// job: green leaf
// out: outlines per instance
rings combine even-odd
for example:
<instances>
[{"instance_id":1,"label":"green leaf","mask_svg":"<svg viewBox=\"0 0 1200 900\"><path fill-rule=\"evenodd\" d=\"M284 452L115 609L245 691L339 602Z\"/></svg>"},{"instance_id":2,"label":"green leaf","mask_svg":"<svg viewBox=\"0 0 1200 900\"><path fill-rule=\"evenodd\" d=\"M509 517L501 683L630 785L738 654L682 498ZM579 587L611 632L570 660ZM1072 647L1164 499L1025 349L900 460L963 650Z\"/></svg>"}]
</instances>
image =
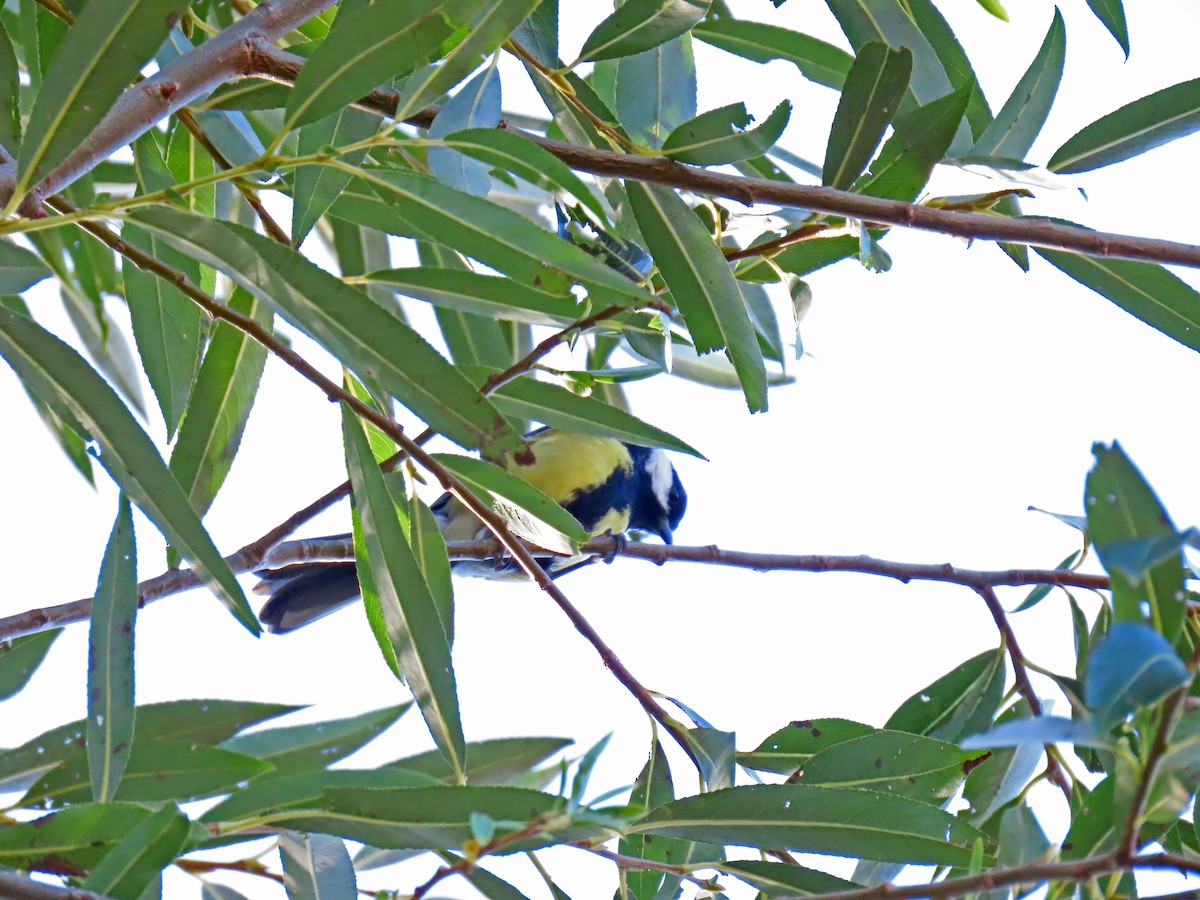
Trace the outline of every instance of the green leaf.
<instances>
[{"instance_id":1,"label":"green leaf","mask_svg":"<svg viewBox=\"0 0 1200 900\"><path fill-rule=\"evenodd\" d=\"M945 801L953 795L976 761L983 755L978 751L962 750L952 744L918 735L886 730L878 731L837 744L809 758L788 782L838 788L852 788L876 791L893 796L903 796L929 803Z\"/></svg>"},{"instance_id":2,"label":"green leaf","mask_svg":"<svg viewBox=\"0 0 1200 900\"><path fill-rule=\"evenodd\" d=\"M288 98L283 131L319 120L335 112L390 79L407 74L436 53L464 25L478 3L461 0L430 0L426 2L397 0L388 3L358 4L338 14L328 35L302 69Z\"/></svg>"},{"instance_id":3,"label":"green leaf","mask_svg":"<svg viewBox=\"0 0 1200 900\"><path fill-rule=\"evenodd\" d=\"M1084 127L1054 152L1046 166L1051 171L1064 174L1078 173L1106 166L1138 155L1200 129L1200 78L1171 86L1127 104Z\"/></svg>"},{"instance_id":4,"label":"green leaf","mask_svg":"<svg viewBox=\"0 0 1200 900\"><path fill-rule=\"evenodd\" d=\"M1001 703L1006 672L1002 649L983 653L963 663L906 700L887 721L885 728L915 734L929 735L947 741L954 741L983 730L990 725Z\"/></svg>"},{"instance_id":5,"label":"green leaf","mask_svg":"<svg viewBox=\"0 0 1200 900\"><path fill-rule=\"evenodd\" d=\"M173 861L183 848L190 831L190 822L173 803L168 803L135 825L100 861L92 870L83 884L83 888L120 900L139 900L147 886Z\"/></svg>"},{"instance_id":6,"label":"green leaf","mask_svg":"<svg viewBox=\"0 0 1200 900\"><path fill-rule=\"evenodd\" d=\"M631 206L647 245L685 319L696 348L701 354L724 348L737 373L751 413L767 409L767 388L765 367L745 305L725 258L702 223L671 188L631 181L625 184Z\"/></svg>"},{"instance_id":7,"label":"green leaf","mask_svg":"<svg viewBox=\"0 0 1200 900\"><path fill-rule=\"evenodd\" d=\"M73 349L24 316L0 308L0 352L26 383L57 412L80 422L99 446L99 460L126 493L190 563L200 578L253 634L258 634L261 629L237 582L188 503L183 491L168 471L153 444L112 389Z\"/></svg>"},{"instance_id":8,"label":"green leaf","mask_svg":"<svg viewBox=\"0 0 1200 900\"><path fill-rule=\"evenodd\" d=\"M83 803L27 822L9 826L0 832L0 864L13 868L27 868L30 862L52 854L86 867L97 863L109 848L116 845L152 813L145 808L131 803L110 803L104 804Z\"/></svg>"},{"instance_id":9,"label":"green leaf","mask_svg":"<svg viewBox=\"0 0 1200 900\"><path fill-rule=\"evenodd\" d=\"M964 818L976 825L986 823L999 810L1006 806L1023 792L1040 767L1044 751L1043 745L1026 743L1014 747L994 749L990 757L979 764L968 776L963 789L963 796L968 805ZM1000 724L1019 720L1030 715L1028 703L1022 699L1004 711L996 721Z\"/></svg>"},{"instance_id":10,"label":"green leaf","mask_svg":"<svg viewBox=\"0 0 1200 900\"><path fill-rule=\"evenodd\" d=\"M306 831L319 831L383 848L439 849L461 845L473 837L470 821L473 814L484 814L499 822L522 824L565 812L565 801L561 797L519 788L500 787L439 786L435 787L395 789L333 789L327 792L319 808L282 813L268 818L271 823ZM598 827L580 823L568 825L549 833L544 832L504 847L506 853L595 837L601 832Z\"/></svg>"},{"instance_id":11,"label":"green leaf","mask_svg":"<svg viewBox=\"0 0 1200 900\"><path fill-rule=\"evenodd\" d=\"M675 793L668 764L660 743L656 739L652 742L650 756L635 780L628 804L648 811L675 799ZM689 843L669 838L653 839L639 833L621 837L618 851L624 856L656 863L675 864L686 858ZM647 900L656 896L660 890L675 890L680 883L680 878L660 871L631 869L625 872L625 880L631 895L637 900Z\"/></svg>"},{"instance_id":12,"label":"green leaf","mask_svg":"<svg viewBox=\"0 0 1200 900\"><path fill-rule=\"evenodd\" d=\"M563 327L573 323L584 314L575 299L569 292L553 294L525 286L508 278L484 274L464 269L422 267L400 268L373 272L363 277L366 283L382 285L402 295L424 301L441 308L509 321Z\"/></svg>"},{"instance_id":13,"label":"green leaf","mask_svg":"<svg viewBox=\"0 0 1200 900\"><path fill-rule=\"evenodd\" d=\"M264 300L354 368L368 372L395 397L452 440L470 448L516 449L520 438L504 427L497 410L452 366L399 317L292 250L240 226L229 225L164 208L139 212L138 223L161 233L187 253L214 266L256 296Z\"/></svg>"},{"instance_id":14,"label":"green leaf","mask_svg":"<svg viewBox=\"0 0 1200 900\"><path fill-rule=\"evenodd\" d=\"M299 166L295 172L291 232L293 246L299 247L312 228L337 198L351 178L351 174L335 167L319 165ZM298 132L297 155L303 156L319 152L326 147L343 147L367 139L378 131L379 124L377 116L346 105L330 115L301 127ZM367 152L363 149L342 156L344 160L353 165L359 164Z\"/></svg>"},{"instance_id":15,"label":"green leaf","mask_svg":"<svg viewBox=\"0 0 1200 900\"><path fill-rule=\"evenodd\" d=\"M963 739L960 744L965 748L989 749L1013 747L1032 746L1039 751L1044 745L1065 742L1078 746L1107 748L1111 746L1111 739L1099 733L1090 720L1044 715L1004 721L982 733Z\"/></svg>"},{"instance_id":16,"label":"green leaf","mask_svg":"<svg viewBox=\"0 0 1200 900\"><path fill-rule=\"evenodd\" d=\"M584 183L565 163L525 137L513 132L488 128L468 128L451 133L439 139L442 145L484 162L490 166L508 171L526 181L551 193L565 192L587 207L601 222L607 218L602 205L591 188Z\"/></svg>"},{"instance_id":17,"label":"green leaf","mask_svg":"<svg viewBox=\"0 0 1200 900\"><path fill-rule=\"evenodd\" d=\"M254 757L272 764L272 775L288 774L314 768L322 768L357 751L400 718L412 704L407 702L342 719L262 730L229 738L220 744L221 748Z\"/></svg>"},{"instance_id":18,"label":"green leaf","mask_svg":"<svg viewBox=\"0 0 1200 900\"><path fill-rule=\"evenodd\" d=\"M738 763L748 768L780 774L789 775L804 766L808 759L830 747L875 732L872 727L849 720L832 718L828 719L802 720L793 722L768 737L754 750L738 754Z\"/></svg>"},{"instance_id":19,"label":"green leaf","mask_svg":"<svg viewBox=\"0 0 1200 900\"><path fill-rule=\"evenodd\" d=\"M663 152L668 158L695 165L715 165L760 156L775 144L786 127L791 113L791 103L785 100L779 104L761 125L744 131L751 120L743 102L706 112L676 128L664 141Z\"/></svg>"},{"instance_id":20,"label":"green leaf","mask_svg":"<svg viewBox=\"0 0 1200 900\"><path fill-rule=\"evenodd\" d=\"M758 785L730 788L673 801L651 812L632 827L631 832L690 839L715 843L853 856L887 862L967 865L976 840L987 840L982 833L938 808L905 798L861 790L793 785Z\"/></svg>"},{"instance_id":21,"label":"green leaf","mask_svg":"<svg viewBox=\"0 0 1200 900\"><path fill-rule=\"evenodd\" d=\"M693 28L694 37L728 52L759 63L780 59L793 63L804 77L818 84L840 90L853 62L853 57L840 48L813 37L770 24L722 17L708 19Z\"/></svg>"},{"instance_id":22,"label":"green leaf","mask_svg":"<svg viewBox=\"0 0 1200 900\"><path fill-rule=\"evenodd\" d=\"M359 561L360 568L367 568L378 598L389 644L438 747L461 780L465 751L447 631L396 513L396 508L366 444L366 438L351 411L343 409L343 429L348 467L356 509L361 517L362 531L369 558Z\"/></svg>"},{"instance_id":23,"label":"green leaf","mask_svg":"<svg viewBox=\"0 0 1200 900\"><path fill-rule=\"evenodd\" d=\"M8 29L4 24L0 22L0 145L9 148L10 152L19 147L21 135L20 87L20 72L19 65Z\"/></svg>"},{"instance_id":24,"label":"green leaf","mask_svg":"<svg viewBox=\"0 0 1200 900\"><path fill-rule=\"evenodd\" d=\"M1130 53L1130 48L1127 25L1122 0L1087 0L1088 5L1097 18L1102 22L1113 37L1119 44L1127 60Z\"/></svg>"},{"instance_id":25,"label":"green leaf","mask_svg":"<svg viewBox=\"0 0 1200 900\"><path fill-rule=\"evenodd\" d=\"M498 407L505 415L536 421L571 432L598 437L609 437L637 445L673 450L703 459L699 452L678 438L594 397L582 397L560 386L530 378L520 378L503 385L492 396Z\"/></svg>"},{"instance_id":26,"label":"green leaf","mask_svg":"<svg viewBox=\"0 0 1200 900\"><path fill-rule=\"evenodd\" d=\"M182 123L177 123L171 133L167 149L166 160L172 179L172 184L185 184L213 175L216 170L215 162L206 149ZM191 210L207 216L214 216L216 207L216 186L211 184L187 191L183 196L182 205Z\"/></svg>"},{"instance_id":27,"label":"green leaf","mask_svg":"<svg viewBox=\"0 0 1200 900\"><path fill-rule=\"evenodd\" d=\"M1181 633L1187 612L1180 547L1175 545L1162 560L1150 560L1149 568L1132 575L1113 564L1108 547L1141 538L1161 538L1174 536L1176 532L1167 513L1149 485L1116 442L1112 446L1094 445L1095 464L1087 479L1085 492L1089 534L1110 577L1113 597L1112 603L1115 620L1148 624L1173 643Z\"/></svg>"},{"instance_id":28,"label":"green leaf","mask_svg":"<svg viewBox=\"0 0 1200 900\"><path fill-rule=\"evenodd\" d=\"M650 49L687 32L706 15L710 4L709 0L629 0L600 23L586 39L577 62L593 61L627 56Z\"/></svg>"},{"instance_id":29,"label":"green leaf","mask_svg":"<svg viewBox=\"0 0 1200 900\"><path fill-rule=\"evenodd\" d=\"M927 184L934 166L944 158L959 128L972 91L969 86L912 111L894 121L894 132L871 165L870 173L855 185L855 190L865 194L910 202L917 199Z\"/></svg>"},{"instance_id":30,"label":"green leaf","mask_svg":"<svg viewBox=\"0 0 1200 900\"><path fill-rule=\"evenodd\" d=\"M901 98L907 88L912 67L912 54L906 47L894 52L883 42L872 41L861 48L847 77L829 135L822 176L823 184L840 189L848 188L867 165L896 112Z\"/></svg>"},{"instance_id":31,"label":"green leaf","mask_svg":"<svg viewBox=\"0 0 1200 900\"><path fill-rule=\"evenodd\" d=\"M0 294L20 294L37 283L53 274L37 255L4 239L0 241Z\"/></svg>"},{"instance_id":32,"label":"green leaf","mask_svg":"<svg viewBox=\"0 0 1200 900\"><path fill-rule=\"evenodd\" d=\"M1104 728L1109 728L1123 721L1128 714L1157 702L1175 690L1190 683L1192 676L1167 639L1148 625L1138 622L1116 621L1105 636L1090 653L1084 678L1085 702Z\"/></svg>"},{"instance_id":33,"label":"green leaf","mask_svg":"<svg viewBox=\"0 0 1200 900\"><path fill-rule=\"evenodd\" d=\"M184 0L91 0L79 13L76 23L66 34L45 71L18 155L18 173L13 198L22 197L29 187L73 152L101 119L147 61L151 59L171 29L190 4Z\"/></svg>"},{"instance_id":34,"label":"green leaf","mask_svg":"<svg viewBox=\"0 0 1200 900\"><path fill-rule=\"evenodd\" d=\"M401 120L433 103L477 68L486 56L496 51L539 4L541 0L488 0L483 3L474 3L469 31L444 57L437 66L425 67L407 79L394 119Z\"/></svg>"},{"instance_id":35,"label":"green leaf","mask_svg":"<svg viewBox=\"0 0 1200 900\"><path fill-rule=\"evenodd\" d=\"M747 859L714 864L714 868L739 878L759 889L767 897L831 893L846 890L861 889L861 885L823 872L795 864Z\"/></svg>"},{"instance_id":36,"label":"green leaf","mask_svg":"<svg viewBox=\"0 0 1200 900\"><path fill-rule=\"evenodd\" d=\"M223 793L271 768L269 764L238 753L186 741L137 738L134 742L123 777L115 794L116 800L148 803L172 800L181 801ZM79 755L66 761L34 784L22 799L22 804L49 803L63 805L83 802L91 796L86 759Z\"/></svg>"},{"instance_id":37,"label":"green leaf","mask_svg":"<svg viewBox=\"0 0 1200 900\"><path fill-rule=\"evenodd\" d=\"M279 836L279 849L289 900L356 900L358 895L354 868L344 842L338 838L322 834L302 834L288 831Z\"/></svg>"},{"instance_id":38,"label":"green leaf","mask_svg":"<svg viewBox=\"0 0 1200 900\"><path fill-rule=\"evenodd\" d=\"M58 628L0 642L0 701L6 700L20 692L39 667L56 639L62 634L62 629Z\"/></svg>"},{"instance_id":39,"label":"green leaf","mask_svg":"<svg viewBox=\"0 0 1200 900\"><path fill-rule=\"evenodd\" d=\"M1039 255L1077 281L1093 290L1144 322L1187 347L1200 351L1200 292L1162 266L1151 263L1093 257L1042 248L1034 248Z\"/></svg>"},{"instance_id":40,"label":"green leaf","mask_svg":"<svg viewBox=\"0 0 1200 900\"><path fill-rule=\"evenodd\" d=\"M186 414L180 426L171 454L169 468L184 490L197 514L203 516L208 510L230 470L259 387L267 356L266 348L241 330L226 322L218 322L215 326L190 395ZM273 315L267 305L237 286L229 302L230 307L270 329Z\"/></svg>"},{"instance_id":41,"label":"green leaf","mask_svg":"<svg viewBox=\"0 0 1200 900\"><path fill-rule=\"evenodd\" d=\"M962 142L962 149L969 145L971 135L978 136L987 128L993 117L987 101L979 87L978 80L966 54L946 20L931 0L906 0L907 10L922 34L928 41L955 90L961 90L968 84L973 86L966 113L970 127L967 133L959 132L959 138Z\"/></svg>"},{"instance_id":42,"label":"green leaf","mask_svg":"<svg viewBox=\"0 0 1200 900\"><path fill-rule=\"evenodd\" d=\"M526 775L539 763L570 745L572 741L564 738L542 737L523 737L519 738L501 738L467 744L467 765L465 772L467 782L474 786L497 786ZM385 768L397 767L404 770L423 773L442 781L451 781L455 775L438 751L431 751L398 760Z\"/></svg>"},{"instance_id":43,"label":"green leaf","mask_svg":"<svg viewBox=\"0 0 1200 900\"><path fill-rule=\"evenodd\" d=\"M599 91L600 81L606 71L610 72L613 81L610 100L620 122L635 139L646 140L651 147L659 147L664 135L696 115L697 76L691 35L685 34L650 49L633 55L597 63L590 80Z\"/></svg>"},{"instance_id":44,"label":"green leaf","mask_svg":"<svg viewBox=\"0 0 1200 900\"><path fill-rule=\"evenodd\" d=\"M98 585L93 599L88 647L88 703L87 736L88 767L94 801L103 803L113 800L127 762L134 734L134 628L139 603L136 572L136 552L131 511L128 500L121 495L118 512L103 558Z\"/></svg>"},{"instance_id":45,"label":"green leaf","mask_svg":"<svg viewBox=\"0 0 1200 900\"><path fill-rule=\"evenodd\" d=\"M552 498L517 475L484 460L449 454L433 454L434 458L455 476L479 498L489 500L495 511L502 516L514 534L542 548L564 555L572 555L589 536L578 521Z\"/></svg>"},{"instance_id":46,"label":"green leaf","mask_svg":"<svg viewBox=\"0 0 1200 900\"><path fill-rule=\"evenodd\" d=\"M550 233L519 214L488 201L460 192L413 172L371 168L359 170L359 178L377 192L411 227L403 234L437 241L464 253L530 287L558 294L577 283L586 287L594 305L641 305L650 301L648 294L622 275L574 245Z\"/></svg>"},{"instance_id":47,"label":"green leaf","mask_svg":"<svg viewBox=\"0 0 1200 900\"><path fill-rule=\"evenodd\" d=\"M1041 46L1030 65L993 121L979 138L970 152L974 154L1023 159L1046 121L1062 78L1066 46L1065 26L1060 12L1056 9L1051 25Z\"/></svg>"},{"instance_id":48,"label":"green leaf","mask_svg":"<svg viewBox=\"0 0 1200 900\"><path fill-rule=\"evenodd\" d=\"M428 130L429 139L439 140L452 133L471 128L493 129L500 124L502 103L501 83L496 65L489 65L465 85L440 108ZM444 184L474 196L485 197L491 189L491 178L488 165L442 145L430 144L427 157L430 173Z\"/></svg>"}]
</instances>

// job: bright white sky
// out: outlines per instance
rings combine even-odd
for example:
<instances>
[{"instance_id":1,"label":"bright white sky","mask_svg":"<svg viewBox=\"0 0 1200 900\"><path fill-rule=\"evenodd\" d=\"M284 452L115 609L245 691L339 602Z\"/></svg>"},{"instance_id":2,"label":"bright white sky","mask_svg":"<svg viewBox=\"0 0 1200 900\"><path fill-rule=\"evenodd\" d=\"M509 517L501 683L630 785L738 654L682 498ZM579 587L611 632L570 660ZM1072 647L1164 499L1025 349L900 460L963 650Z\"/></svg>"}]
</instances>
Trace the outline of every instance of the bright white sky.
<instances>
[{"instance_id":1,"label":"bright white sky","mask_svg":"<svg viewBox=\"0 0 1200 900\"><path fill-rule=\"evenodd\" d=\"M1182 526L1200 521L1200 483L1193 474L1197 432L1189 406L1200 358L1036 259L1027 276L991 245L897 230L885 242L896 266L880 276L847 261L809 278L815 295L795 384L772 392L770 413L750 417L741 398L662 377L630 388L635 412L699 447L710 461L675 460L692 502L677 541L749 550L849 554L976 567L1051 566L1079 545L1076 533L1026 506L1079 514L1092 441L1119 439ZM627 559L562 581L568 594L645 685L682 699L748 749L792 719L839 715L880 726L898 704L957 663L999 643L983 604L966 589L839 574L760 574L683 564L659 568ZM596 793L631 782L645 759L650 733L640 709L546 597L525 586L460 581L455 655L464 724L469 741L514 734L575 737L579 753L608 732L614 735L592 782ZM388 675L357 608L294 635L253 640L207 593L195 592L155 604L138 617L138 701L212 696L313 704L308 719L341 717L407 699L407 692ZM5 584L0 616L91 595L116 506L114 488L102 471L95 493L74 475L6 369L0 379L9 440L0 443L0 485L10 514L0 519ZM271 361L233 473L206 521L221 548L232 551L344 478L337 409L283 365ZM1127 5L1133 51L1129 62L1080 0L1063 0L1068 39L1067 71L1055 110L1029 158L1041 162L1070 135L1102 114L1159 88L1195 77L1200 10L1183 0ZM1040 190L1024 208L1110 230L1196 242L1195 136L1133 161L1066 181L1088 192ZM697 43L701 110L744 99L760 118L786 97L797 107L782 146L819 162L836 97L779 62L762 69ZM1009 26L965 2L942 4L997 109L1034 54L1053 15L1052 5L1011 3ZM86 628L70 627L28 689L0 709L0 746L12 746L85 713ZM1072 666L1067 605L1060 594L1014 620L1023 647L1034 662L1065 672ZM573 850L542 855L571 897L611 896L612 866ZM734 3L735 11L844 43L824 6L794 0L776 11L763 0ZM415 711L351 762L366 767L432 746ZM141 520L138 551L142 578L163 570L162 539ZM536 112L530 88L505 60L505 108ZM604 12L599 6L564 23L563 56L570 56ZM362 887L412 887L433 869L420 861L391 877L365 876ZM1062 837L1064 803L1039 790L1037 809L1052 840ZM52 293L34 291L29 298L41 320L69 335ZM527 862L516 858L493 867L546 897ZM993 190L1004 185L950 173L938 193ZM260 878L226 880L253 899L283 896ZM197 882L176 872L167 880L169 900L197 898ZM311 525L310 534L348 530L343 506ZM333 375L337 367L306 340L296 345ZM683 764L673 769L681 791L696 790ZM469 887L451 881L442 896L471 896ZM1024 594L1015 590L1001 597L1011 609Z\"/></svg>"}]
</instances>

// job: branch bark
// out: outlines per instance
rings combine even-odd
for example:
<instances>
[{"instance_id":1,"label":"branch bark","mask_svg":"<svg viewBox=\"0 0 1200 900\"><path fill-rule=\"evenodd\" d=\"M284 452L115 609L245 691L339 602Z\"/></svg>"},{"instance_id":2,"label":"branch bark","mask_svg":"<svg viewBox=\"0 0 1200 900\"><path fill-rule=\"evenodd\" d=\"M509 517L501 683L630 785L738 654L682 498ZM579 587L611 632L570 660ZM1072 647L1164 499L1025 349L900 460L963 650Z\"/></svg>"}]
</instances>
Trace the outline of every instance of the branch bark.
<instances>
[{"instance_id":1,"label":"branch bark","mask_svg":"<svg viewBox=\"0 0 1200 900\"><path fill-rule=\"evenodd\" d=\"M112 898L79 888L65 888L40 882L12 871L0 871L0 896L9 900L112 900Z\"/></svg>"}]
</instances>

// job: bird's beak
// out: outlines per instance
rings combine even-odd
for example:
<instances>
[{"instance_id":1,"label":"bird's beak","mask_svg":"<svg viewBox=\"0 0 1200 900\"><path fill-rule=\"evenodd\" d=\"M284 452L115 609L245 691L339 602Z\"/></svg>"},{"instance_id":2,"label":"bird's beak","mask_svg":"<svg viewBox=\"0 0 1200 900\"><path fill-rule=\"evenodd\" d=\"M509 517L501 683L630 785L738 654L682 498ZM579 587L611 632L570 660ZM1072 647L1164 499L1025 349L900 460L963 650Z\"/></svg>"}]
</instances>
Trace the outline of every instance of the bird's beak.
<instances>
[{"instance_id":1,"label":"bird's beak","mask_svg":"<svg viewBox=\"0 0 1200 900\"><path fill-rule=\"evenodd\" d=\"M660 523L658 530L658 534L666 545L673 545L673 533L671 528L667 521L665 520Z\"/></svg>"}]
</instances>

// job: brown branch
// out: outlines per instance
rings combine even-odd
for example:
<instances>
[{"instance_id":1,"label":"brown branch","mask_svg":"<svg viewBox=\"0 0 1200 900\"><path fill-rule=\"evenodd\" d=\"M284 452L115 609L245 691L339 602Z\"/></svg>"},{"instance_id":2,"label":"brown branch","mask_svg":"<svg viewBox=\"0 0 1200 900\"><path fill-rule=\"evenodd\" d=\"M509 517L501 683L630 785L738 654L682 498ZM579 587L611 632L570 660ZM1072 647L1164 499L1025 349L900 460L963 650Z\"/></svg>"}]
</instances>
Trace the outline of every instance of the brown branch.
<instances>
[{"instance_id":1,"label":"brown branch","mask_svg":"<svg viewBox=\"0 0 1200 900\"><path fill-rule=\"evenodd\" d=\"M112 898L85 889L61 887L37 881L14 871L0 870L0 896L8 900L112 900Z\"/></svg>"},{"instance_id":2,"label":"brown branch","mask_svg":"<svg viewBox=\"0 0 1200 900\"><path fill-rule=\"evenodd\" d=\"M441 867L423 884L416 889L411 895L412 900L419 900L427 895L430 890L443 880L455 874L464 873L473 869L481 858L489 854L499 852L530 837L536 836L547 829L548 823L546 819L539 818L517 830L494 838L476 849L474 853L458 858L456 862Z\"/></svg>"},{"instance_id":3,"label":"brown branch","mask_svg":"<svg viewBox=\"0 0 1200 900\"><path fill-rule=\"evenodd\" d=\"M1012 242L1091 255L1200 267L1200 245L1096 231L1035 218L1017 218L945 209L878 198L835 189L726 174L685 165L663 157L629 154L569 144L501 124L549 151L575 170L657 183L706 195L726 197L750 205L761 203L800 208L875 223L935 232L967 239ZM253 45L251 62L245 74L291 84L305 61L300 57L260 41ZM395 113L400 96L389 89L377 89L355 102L358 107L388 117ZM427 109L405 120L423 128L431 122L436 109Z\"/></svg>"}]
</instances>

